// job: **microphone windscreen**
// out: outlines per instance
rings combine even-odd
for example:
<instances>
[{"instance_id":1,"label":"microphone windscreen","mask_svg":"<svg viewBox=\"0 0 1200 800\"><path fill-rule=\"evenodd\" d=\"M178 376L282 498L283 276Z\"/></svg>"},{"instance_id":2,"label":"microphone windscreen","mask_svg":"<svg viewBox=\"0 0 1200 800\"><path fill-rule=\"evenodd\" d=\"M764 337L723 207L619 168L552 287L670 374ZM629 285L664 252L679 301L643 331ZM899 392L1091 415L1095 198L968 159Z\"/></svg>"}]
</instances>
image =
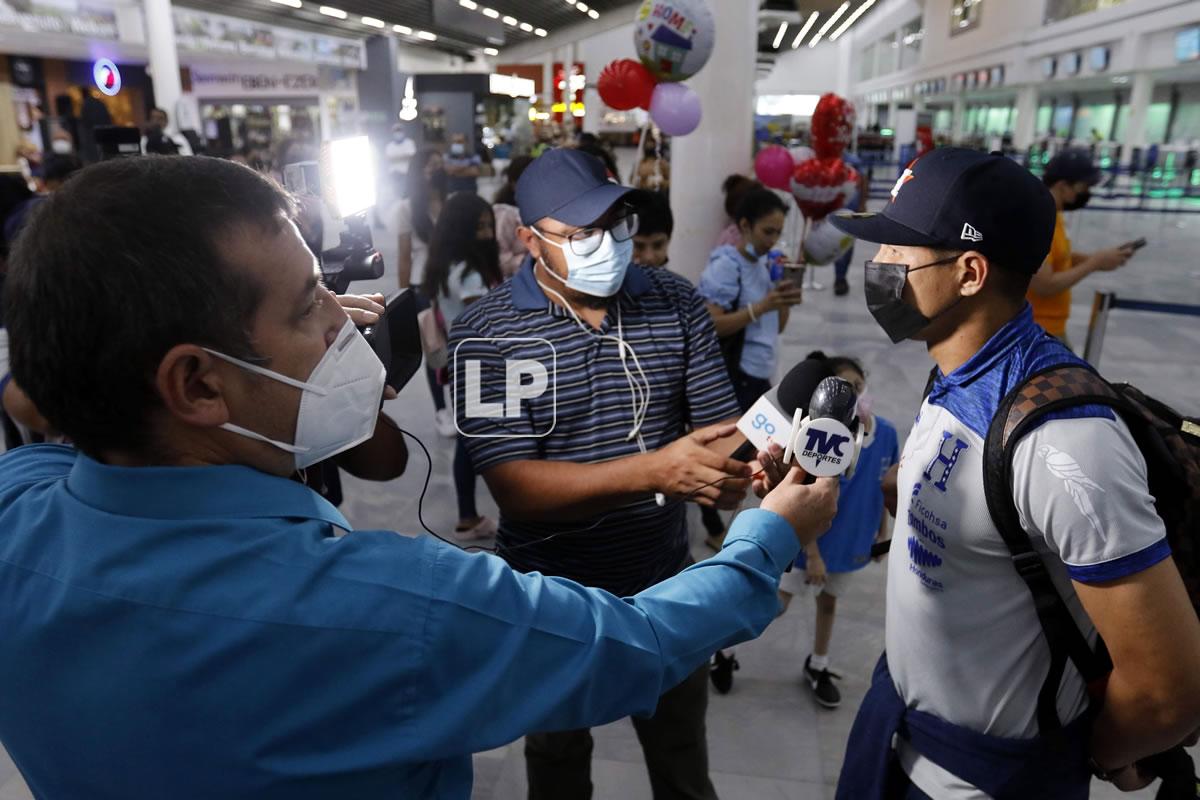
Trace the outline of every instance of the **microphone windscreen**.
<instances>
[{"instance_id":1,"label":"microphone windscreen","mask_svg":"<svg viewBox=\"0 0 1200 800\"><path fill-rule=\"evenodd\" d=\"M824 360L808 359L797 364L786 375L778 386L778 409L790 418L798 408L807 410L819 384L824 380L834 375L833 371Z\"/></svg>"},{"instance_id":2,"label":"microphone windscreen","mask_svg":"<svg viewBox=\"0 0 1200 800\"><path fill-rule=\"evenodd\" d=\"M807 407L809 418L831 418L837 420L852 430L856 430L857 408L857 394L849 381L838 377L827 377L820 382L813 393Z\"/></svg>"}]
</instances>

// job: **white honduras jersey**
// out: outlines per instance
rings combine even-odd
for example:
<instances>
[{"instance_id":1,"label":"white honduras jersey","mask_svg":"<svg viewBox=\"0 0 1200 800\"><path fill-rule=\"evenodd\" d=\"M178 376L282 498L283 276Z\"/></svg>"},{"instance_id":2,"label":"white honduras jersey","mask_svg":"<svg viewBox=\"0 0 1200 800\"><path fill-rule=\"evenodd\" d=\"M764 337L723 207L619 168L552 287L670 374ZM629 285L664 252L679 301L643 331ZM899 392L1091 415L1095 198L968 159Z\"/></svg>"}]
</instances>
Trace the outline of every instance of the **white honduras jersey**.
<instances>
[{"instance_id":1,"label":"white honduras jersey","mask_svg":"<svg viewBox=\"0 0 1200 800\"><path fill-rule=\"evenodd\" d=\"M889 668L906 705L984 734L1011 738L1035 738L1037 697L1049 668L1049 654L1029 593L988 513L983 486L983 450L988 426L1003 396L1028 376L1051 365L1079 360L1034 324L1028 306L962 367L937 380L909 435L900 462L897 523L889 560L886 639ZM1095 642L1095 631L1070 584L1108 581L1146 569L1169 555L1163 526L1146 488L1146 466L1125 425L1106 407L1075 408L1054 416L1018 442L1014 463L1014 497L1023 524L1082 630ZM959 800L984 796L899 742L900 761L915 784L932 798ZM1068 663L1057 697L1059 717L1065 725L1084 711L1087 701L1081 675Z\"/></svg>"}]
</instances>

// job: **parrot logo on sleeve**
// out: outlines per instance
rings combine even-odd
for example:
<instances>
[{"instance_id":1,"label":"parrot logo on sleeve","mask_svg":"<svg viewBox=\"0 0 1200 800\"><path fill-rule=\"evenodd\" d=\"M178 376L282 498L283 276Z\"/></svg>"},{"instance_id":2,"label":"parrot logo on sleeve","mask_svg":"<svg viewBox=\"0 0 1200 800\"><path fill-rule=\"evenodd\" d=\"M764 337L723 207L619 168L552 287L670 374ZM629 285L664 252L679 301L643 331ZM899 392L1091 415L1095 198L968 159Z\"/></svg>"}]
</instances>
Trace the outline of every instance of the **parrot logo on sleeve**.
<instances>
[{"instance_id":1,"label":"parrot logo on sleeve","mask_svg":"<svg viewBox=\"0 0 1200 800\"><path fill-rule=\"evenodd\" d=\"M1063 486L1081 513L1093 526L1098 533L1102 534L1103 530L1088 491L1104 493L1104 489L1085 474L1082 469L1072 456L1049 445L1041 445L1036 453L1044 462L1049 472L1063 482Z\"/></svg>"}]
</instances>

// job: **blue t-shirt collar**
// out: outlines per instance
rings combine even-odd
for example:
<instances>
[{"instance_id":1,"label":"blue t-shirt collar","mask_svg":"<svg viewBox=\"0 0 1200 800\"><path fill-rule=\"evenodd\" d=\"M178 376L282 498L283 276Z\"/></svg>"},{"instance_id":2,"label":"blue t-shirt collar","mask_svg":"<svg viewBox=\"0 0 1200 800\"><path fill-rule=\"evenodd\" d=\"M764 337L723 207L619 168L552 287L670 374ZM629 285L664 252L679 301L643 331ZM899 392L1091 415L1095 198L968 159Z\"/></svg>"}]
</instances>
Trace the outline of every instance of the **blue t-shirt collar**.
<instances>
[{"instance_id":1,"label":"blue t-shirt collar","mask_svg":"<svg viewBox=\"0 0 1200 800\"><path fill-rule=\"evenodd\" d=\"M523 311L545 310L550 304L550 300L537 282L532 257L527 256L520 269L512 279L512 288L511 292L514 308ZM632 263L628 268L620 293L632 300L645 294L651 288L651 284L642 267Z\"/></svg>"},{"instance_id":2,"label":"blue t-shirt collar","mask_svg":"<svg viewBox=\"0 0 1200 800\"><path fill-rule=\"evenodd\" d=\"M1034 322L1031 307L1027 302L1019 313L1002 327L966 362L945 377L938 369L936 382L939 388L947 386L967 387L979 377L991 370L1015 348L1020 348L1031 342L1040 334L1040 329Z\"/></svg>"},{"instance_id":3,"label":"blue t-shirt collar","mask_svg":"<svg viewBox=\"0 0 1200 800\"><path fill-rule=\"evenodd\" d=\"M89 507L120 516L156 519L298 518L320 520L348 531L354 529L334 506L303 484L268 474L249 467L236 465L196 467L116 467L102 464L79 452L67 480L68 491Z\"/></svg>"}]
</instances>

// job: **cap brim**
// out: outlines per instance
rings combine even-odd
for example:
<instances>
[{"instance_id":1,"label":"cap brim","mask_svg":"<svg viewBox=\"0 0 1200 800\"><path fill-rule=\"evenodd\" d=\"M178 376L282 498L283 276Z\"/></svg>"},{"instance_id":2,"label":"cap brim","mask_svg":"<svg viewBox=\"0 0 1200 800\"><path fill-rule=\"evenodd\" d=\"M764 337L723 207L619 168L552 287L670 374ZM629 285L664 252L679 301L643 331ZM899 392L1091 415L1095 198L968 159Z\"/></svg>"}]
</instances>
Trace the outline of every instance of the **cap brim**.
<instances>
[{"instance_id":1,"label":"cap brim","mask_svg":"<svg viewBox=\"0 0 1200 800\"><path fill-rule=\"evenodd\" d=\"M907 246L935 247L941 244L938 239L915 230L887 217L882 213L873 212L844 215L831 215L828 219L830 223L843 232L858 239L874 243Z\"/></svg>"},{"instance_id":2,"label":"cap brim","mask_svg":"<svg viewBox=\"0 0 1200 800\"><path fill-rule=\"evenodd\" d=\"M545 214L543 218L548 217L570 226L585 226L594 222L604 215L616 202L632 192L634 188L614 183L608 183L589 190L559 207Z\"/></svg>"}]
</instances>

